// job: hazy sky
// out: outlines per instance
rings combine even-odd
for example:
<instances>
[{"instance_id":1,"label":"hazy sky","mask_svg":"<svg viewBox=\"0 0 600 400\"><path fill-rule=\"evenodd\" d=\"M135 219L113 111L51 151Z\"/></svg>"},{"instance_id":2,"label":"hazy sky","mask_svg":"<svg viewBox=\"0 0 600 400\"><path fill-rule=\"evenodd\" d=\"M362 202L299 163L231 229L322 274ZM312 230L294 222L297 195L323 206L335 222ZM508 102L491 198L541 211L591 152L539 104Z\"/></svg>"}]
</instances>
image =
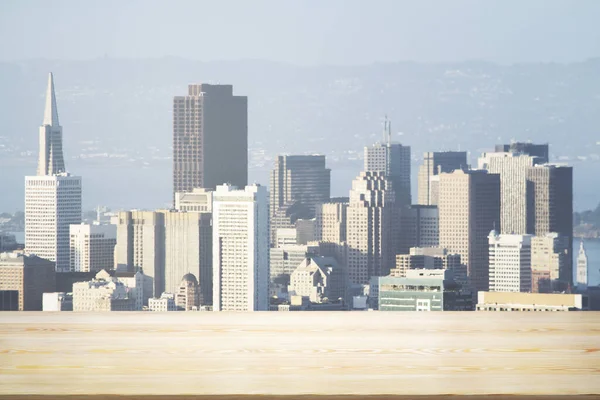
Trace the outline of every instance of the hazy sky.
<instances>
[{"instance_id":1,"label":"hazy sky","mask_svg":"<svg viewBox=\"0 0 600 400\"><path fill-rule=\"evenodd\" d=\"M48 1L0 0L0 60L16 60L32 58L85 59L107 56L132 58L174 56L203 60L236 59L252 58L301 64L361 64L379 61L451 61L478 59L508 63L535 61L569 62L600 56L600 0L459 0L414 1L392 0L268 0L158 1L96 0Z\"/></svg>"}]
</instances>

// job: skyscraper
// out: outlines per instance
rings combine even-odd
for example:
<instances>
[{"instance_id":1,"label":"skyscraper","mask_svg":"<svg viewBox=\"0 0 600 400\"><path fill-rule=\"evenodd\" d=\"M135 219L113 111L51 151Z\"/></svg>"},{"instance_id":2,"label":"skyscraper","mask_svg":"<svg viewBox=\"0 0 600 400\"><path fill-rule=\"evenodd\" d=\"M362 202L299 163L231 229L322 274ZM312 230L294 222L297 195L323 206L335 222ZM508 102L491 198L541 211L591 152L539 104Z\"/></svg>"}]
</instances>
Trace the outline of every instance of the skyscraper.
<instances>
[{"instance_id":1,"label":"skyscraper","mask_svg":"<svg viewBox=\"0 0 600 400\"><path fill-rule=\"evenodd\" d=\"M553 232L538 236L533 236L531 240L532 293L549 293L553 292L553 287L560 288L557 284L560 276L560 272L564 270L567 257L571 254L569 247L569 237Z\"/></svg>"},{"instance_id":2,"label":"skyscraper","mask_svg":"<svg viewBox=\"0 0 600 400\"><path fill-rule=\"evenodd\" d=\"M241 190L229 185L219 185L213 195L213 311L268 311L269 293L269 230L268 197L266 188L258 185L250 185Z\"/></svg>"},{"instance_id":3,"label":"skyscraper","mask_svg":"<svg viewBox=\"0 0 600 400\"><path fill-rule=\"evenodd\" d=\"M527 184L526 175L527 168L531 167L539 162L537 158L522 153L502 152L496 152L492 153L485 153L480 158L478 164L479 168L488 170L491 174L500 174L501 190L501 233L506 234L522 234L533 233L534 228L528 222L528 214L533 211L531 209L530 198L531 194Z\"/></svg>"},{"instance_id":4,"label":"skyscraper","mask_svg":"<svg viewBox=\"0 0 600 400\"><path fill-rule=\"evenodd\" d=\"M467 156L466 152L454 151L447 151L443 152L426 152L423 156L423 164L419 167L418 176L418 204L423 205L437 205L437 196L431 194L431 177L443 173L451 172L457 169L463 169L467 168Z\"/></svg>"},{"instance_id":5,"label":"skyscraper","mask_svg":"<svg viewBox=\"0 0 600 400\"><path fill-rule=\"evenodd\" d=\"M537 157L540 164L547 163L549 162L549 144L536 144L525 142L514 142L510 144L503 144L495 146L495 152L503 152L520 153L535 157Z\"/></svg>"},{"instance_id":6,"label":"skyscraper","mask_svg":"<svg viewBox=\"0 0 600 400\"><path fill-rule=\"evenodd\" d=\"M568 238L568 253L566 257L563 271L559 271L559 279L563 284L563 290L573 283L572 253L573 233L573 167L550 164L544 164L530 167L526 170L527 184L531 194L530 199L532 212L528 213L529 220L528 224L533 227L534 234L538 236L554 232L558 233Z\"/></svg>"},{"instance_id":7,"label":"skyscraper","mask_svg":"<svg viewBox=\"0 0 600 400\"><path fill-rule=\"evenodd\" d=\"M50 72L48 82L45 111L43 123L40 128L39 141L40 146L37 172L38 176L26 176L25 181L25 246L27 252L55 262L57 272L68 272L70 268L70 245L69 230L71 224L79 224L81 220L81 199L82 195L81 178L66 173L62 150L62 128L59 124L53 77Z\"/></svg>"},{"instance_id":8,"label":"skyscraper","mask_svg":"<svg viewBox=\"0 0 600 400\"><path fill-rule=\"evenodd\" d=\"M440 173L439 196L439 246L447 249L451 252L460 254L462 262L467 265L469 281L473 288L478 291L488 291L489 262L488 257L488 235L491 230L500 228L500 179L498 174L490 174L484 170L457 170L451 173Z\"/></svg>"},{"instance_id":9,"label":"skyscraper","mask_svg":"<svg viewBox=\"0 0 600 400\"><path fill-rule=\"evenodd\" d=\"M395 252L394 222L396 218L395 197L391 182L383 172L368 172L363 172L353 181L347 213L347 232L346 237L348 249L347 261L349 282L355 285L367 285L372 276L382 276L387 275L394 264Z\"/></svg>"},{"instance_id":10,"label":"skyscraper","mask_svg":"<svg viewBox=\"0 0 600 400\"><path fill-rule=\"evenodd\" d=\"M114 253L116 242L116 227L112 225L81 224L79 225L70 225L70 272L87 272L114 269Z\"/></svg>"},{"instance_id":11,"label":"skyscraper","mask_svg":"<svg viewBox=\"0 0 600 400\"><path fill-rule=\"evenodd\" d=\"M199 187L213 189L218 185L226 183L243 187L247 184L248 164L247 96L233 96L233 85L220 85L200 84L188 86L188 96L175 96L173 107L173 183L174 197L176 192L188 192Z\"/></svg>"},{"instance_id":12,"label":"skyscraper","mask_svg":"<svg viewBox=\"0 0 600 400\"><path fill-rule=\"evenodd\" d=\"M411 205L411 151L410 146L404 146L401 144L391 142L391 122L386 119L384 132L387 136L387 141L384 143L377 143L369 147L364 147L364 171L377 172L381 172L385 174L392 183L392 188L395 194L395 204L400 207Z\"/></svg>"},{"instance_id":13,"label":"skyscraper","mask_svg":"<svg viewBox=\"0 0 600 400\"><path fill-rule=\"evenodd\" d=\"M347 211L348 203L344 202L332 202L324 204L317 208L315 226L316 230L315 235L315 240L330 243L341 243L346 241Z\"/></svg>"}]
</instances>

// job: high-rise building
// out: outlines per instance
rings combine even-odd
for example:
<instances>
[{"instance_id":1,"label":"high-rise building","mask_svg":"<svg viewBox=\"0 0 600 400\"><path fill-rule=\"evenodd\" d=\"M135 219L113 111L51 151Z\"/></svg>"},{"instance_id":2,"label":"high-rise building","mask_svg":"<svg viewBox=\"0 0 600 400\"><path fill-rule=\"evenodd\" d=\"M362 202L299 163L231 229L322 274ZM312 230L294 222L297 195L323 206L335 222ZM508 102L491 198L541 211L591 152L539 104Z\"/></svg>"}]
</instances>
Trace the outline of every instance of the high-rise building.
<instances>
[{"instance_id":1,"label":"high-rise building","mask_svg":"<svg viewBox=\"0 0 600 400\"><path fill-rule=\"evenodd\" d=\"M514 142L510 144L503 144L495 146L495 152L503 152L520 153L535 157L537 157L540 164L547 163L549 162L549 144L536 144L525 142Z\"/></svg>"},{"instance_id":2,"label":"high-rise building","mask_svg":"<svg viewBox=\"0 0 600 400\"><path fill-rule=\"evenodd\" d=\"M396 264L395 269L390 270L390 276L401 277L407 277L407 270L420 269L442 269L452 271L453 278L456 282L464 286L468 284L466 265L461 263L461 259L459 254L453 254L447 251L447 249L436 247L430 247L424 248L416 247L410 249L410 254L400 254L396 255Z\"/></svg>"},{"instance_id":3,"label":"high-rise building","mask_svg":"<svg viewBox=\"0 0 600 400\"><path fill-rule=\"evenodd\" d=\"M112 225L81 224L70 226L70 272L86 272L114 269L114 253L116 242L116 227Z\"/></svg>"},{"instance_id":4,"label":"high-rise building","mask_svg":"<svg viewBox=\"0 0 600 400\"><path fill-rule=\"evenodd\" d=\"M419 205L411 205L410 207L406 207L399 210L400 219L397 248L398 253L403 254L407 254L412 247L435 247L439 245L439 214L437 206Z\"/></svg>"},{"instance_id":5,"label":"high-rise building","mask_svg":"<svg viewBox=\"0 0 600 400\"><path fill-rule=\"evenodd\" d=\"M528 222L528 215L531 211L531 194L527 184L526 175L526 170L534 165L539 161L534 157L521 153L499 152L485 153L479 159L479 168L488 170L491 174L500 174L501 190L501 233L506 234L522 234L533 233L533 227Z\"/></svg>"},{"instance_id":6,"label":"high-rise building","mask_svg":"<svg viewBox=\"0 0 600 400\"><path fill-rule=\"evenodd\" d=\"M195 188L190 192L181 192L175 193L175 209L179 211L202 212L212 212L212 191L202 188Z\"/></svg>"},{"instance_id":7,"label":"high-rise building","mask_svg":"<svg viewBox=\"0 0 600 400\"><path fill-rule=\"evenodd\" d=\"M550 293L554 291L554 288L559 289L559 277L560 271L564 271L566 260L570 253L569 249L569 237L553 232L543 235L531 237L531 250L532 292L537 293Z\"/></svg>"},{"instance_id":8,"label":"high-rise building","mask_svg":"<svg viewBox=\"0 0 600 400\"><path fill-rule=\"evenodd\" d=\"M62 150L62 128L59 124L53 78L50 72L47 91L45 111L43 123L40 129L39 142L40 146L37 172L38 176L26 176L25 181L25 247L27 252L55 262L57 272L65 272L70 270L70 258L69 225L81 223L81 178L66 173Z\"/></svg>"},{"instance_id":9,"label":"high-rise building","mask_svg":"<svg viewBox=\"0 0 600 400\"><path fill-rule=\"evenodd\" d=\"M317 244L306 245L291 243L281 243L276 247L270 249L270 266L269 270L270 282L270 297L275 296L282 298L287 298L287 288L289 284L291 274L305 258L319 254L319 248Z\"/></svg>"},{"instance_id":10,"label":"high-rise building","mask_svg":"<svg viewBox=\"0 0 600 400\"><path fill-rule=\"evenodd\" d=\"M212 305L212 286L213 282L212 275L212 213L202 212L164 212L165 232L164 252L165 256L164 272L165 278L165 285L164 292L177 293L182 277L187 274L193 274L194 278L198 277L197 282L199 286L199 300L201 305Z\"/></svg>"},{"instance_id":11,"label":"high-rise building","mask_svg":"<svg viewBox=\"0 0 600 400\"><path fill-rule=\"evenodd\" d=\"M573 233L573 167L549 164L530 166L526 171L527 182L532 194L530 198L532 212L528 213L530 220L528 224L533 227L533 232L536 236L540 236L555 232L568 237L568 255L566 256L564 269L559 272L559 279L562 284L563 290L572 285L573 279L572 253Z\"/></svg>"},{"instance_id":12,"label":"high-rise building","mask_svg":"<svg viewBox=\"0 0 600 400\"><path fill-rule=\"evenodd\" d=\"M392 183L383 172L375 172L367 171L360 174L353 182L347 212L347 231L346 235L348 250L348 274L350 283L356 285L364 285L368 284L372 276L383 276L388 274L390 269L394 264L395 251L394 222L396 218L395 198Z\"/></svg>"},{"instance_id":13,"label":"high-rise building","mask_svg":"<svg viewBox=\"0 0 600 400\"><path fill-rule=\"evenodd\" d=\"M532 287L531 276L531 235L515 235L505 234L501 235L496 231L491 231L488 237L489 243L489 291L512 292L530 292Z\"/></svg>"},{"instance_id":14,"label":"high-rise building","mask_svg":"<svg viewBox=\"0 0 600 400\"><path fill-rule=\"evenodd\" d=\"M266 311L269 307L269 203L266 187L251 184L240 190L230 185L219 185L213 195L213 311Z\"/></svg>"},{"instance_id":15,"label":"high-rise building","mask_svg":"<svg viewBox=\"0 0 600 400\"><path fill-rule=\"evenodd\" d=\"M43 293L48 292L54 292L56 289L56 278L54 262L32 255L28 255L20 253L0 253L0 311L41 311L43 303Z\"/></svg>"},{"instance_id":16,"label":"high-rise building","mask_svg":"<svg viewBox=\"0 0 600 400\"><path fill-rule=\"evenodd\" d=\"M419 167L418 176L418 204L423 205L437 205L437 196L432 196L431 177L443 173L448 173L458 169L465 169L468 167L467 162L467 156L466 152L456 151L445 151L443 152L425 152L423 158L423 164Z\"/></svg>"},{"instance_id":17,"label":"high-rise building","mask_svg":"<svg viewBox=\"0 0 600 400\"><path fill-rule=\"evenodd\" d=\"M248 141L247 96L234 96L232 85L193 84L188 86L188 96L174 96L173 111L173 187L174 193L191 191L195 188L204 188L213 189L218 185L225 183L243 187L247 184L248 166Z\"/></svg>"},{"instance_id":18,"label":"high-rise building","mask_svg":"<svg viewBox=\"0 0 600 400\"><path fill-rule=\"evenodd\" d=\"M584 246L583 239L580 243L580 247L577 259L577 271L576 269L577 276L577 280L576 285L579 290L586 290L588 283L588 258Z\"/></svg>"},{"instance_id":19,"label":"high-rise building","mask_svg":"<svg viewBox=\"0 0 600 400\"><path fill-rule=\"evenodd\" d=\"M410 146L404 146L401 144L391 142L391 122L386 120L385 131L387 134L387 143L377 143L369 147L364 147L364 171L377 172L383 173L392 183L391 187L394 191L394 194L396 206L407 206L411 204L411 151Z\"/></svg>"},{"instance_id":20,"label":"high-rise building","mask_svg":"<svg viewBox=\"0 0 600 400\"><path fill-rule=\"evenodd\" d=\"M127 211L117 213L117 243L115 249L115 270L120 271L126 271L133 272L141 270L152 282L152 291L149 297L155 297L165 291L165 220L164 213L149 211Z\"/></svg>"},{"instance_id":21,"label":"high-rise building","mask_svg":"<svg viewBox=\"0 0 600 400\"><path fill-rule=\"evenodd\" d=\"M333 243L341 243L346 241L347 210L348 204L347 202L334 202L323 204L317 208L316 212L315 231L315 240L318 241Z\"/></svg>"},{"instance_id":22,"label":"high-rise building","mask_svg":"<svg viewBox=\"0 0 600 400\"><path fill-rule=\"evenodd\" d=\"M460 254L462 262L467 265L470 285L476 290L487 290L488 286L489 265L488 254L489 245L487 236L491 230L500 228L500 179L498 174L490 174L484 170L457 170L451 173L440 173L439 198L439 229L440 233L439 246L446 248L451 252Z\"/></svg>"}]
</instances>

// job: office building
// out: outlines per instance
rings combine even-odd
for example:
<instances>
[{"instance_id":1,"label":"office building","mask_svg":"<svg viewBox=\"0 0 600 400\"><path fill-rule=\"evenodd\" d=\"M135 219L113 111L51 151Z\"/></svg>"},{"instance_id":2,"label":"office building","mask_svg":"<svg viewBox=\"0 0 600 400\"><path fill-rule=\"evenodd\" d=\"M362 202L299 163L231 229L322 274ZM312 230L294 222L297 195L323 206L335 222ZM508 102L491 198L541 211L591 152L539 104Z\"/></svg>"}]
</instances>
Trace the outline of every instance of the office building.
<instances>
[{"instance_id":1,"label":"office building","mask_svg":"<svg viewBox=\"0 0 600 400\"><path fill-rule=\"evenodd\" d=\"M439 200L439 229L440 233L439 246L448 249L451 253L460 254L462 263L467 265L470 285L477 290L487 290L489 273L488 264L488 254L489 246L487 237L491 229L500 229L500 177L496 174L490 174L484 170L471 170L467 171L457 170L451 173L440 173Z\"/></svg>"},{"instance_id":2,"label":"office building","mask_svg":"<svg viewBox=\"0 0 600 400\"><path fill-rule=\"evenodd\" d=\"M495 146L495 151L499 152L522 153L534 157L538 158L540 164L549 163L549 144L536 144L525 142L514 142L510 144L503 144Z\"/></svg>"},{"instance_id":3,"label":"office building","mask_svg":"<svg viewBox=\"0 0 600 400\"><path fill-rule=\"evenodd\" d=\"M346 241L347 210L348 204L347 202L328 202L317 207L315 221L315 240L318 241L334 243L341 243Z\"/></svg>"},{"instance_id":4,"label":"office building","mask_svg":"<svg viewBox=\"0 0 600 400\"><path fill-rule=\"evenodd\" d=\"M489 292L530 292L532 287L531 268L531 235L518 235L500 234L496 231L491 231L488 237L489 243Z\"/></svg>"},{"instance_id":5,"label":"office building","mask_svg":"<svg viewBox=\"0 0 600 400\"><path fill-rule=\"evenodd\" d=\"M573 167L549 164L543 165L536 165L527 169L527 183L531 189L531 211L528 216L531 220L527 223L533 226L533 232L537 237L554 232L568 237L568 254L565 260L564 269L559 272L559 280L562 285L558 290L566 290L573 282L572 250L573 238Z\"/></svg>"},{"instance_id":6,"label":"office building","mask_svg":"<svg viewBox=\"0 0 600 400\"><path fill-rule=\"evenodd\" d=\"M229 185L219 185L213 195L213 311L255 311L268 310L269 282L269 234L268 195L265 187L257 185L250 185L241 190Z\"/></svg>"},{"instance_id":7,"label":"office building","mask_svg":"<svg viewBox=\"0 0 600 400\"><path fill-rule=\"evenodd\" d=\"M434 193L432 196L432 177L442 173L448 173L458 169L468 169L466 152L456 151L445 151L443 152L426 152L423 156L423 164L419 167L418 176L418 204L423 205L437 205L437 197Z\"/></svg>"},{"instance_id":8,"label":"office building","mask_svg":"<svg viewBox=\"0 0 600 400\"><path fill-rule=\"evenodd\" d=\"M15 235L3 232L0 232L0 253L3 252L8 252L16 250L18 246Z\"/></svg>"},{"instance_id":9,"label":"office building","mask_svg":"<svg viewBox=\"0 0 600 400\"><path fill-rule=\"evenodd\" d=\"M105 311L138 311L142 310L144 299L144 276L141 271L134 273L125 274L120 277L107 271L103 270L97 273L93 280L82 282L77 282L73 284L73 311L86 311L90 312Z\"/></svg>"},{"instance_id":10,"label":"office building","mask_svg":"<svg viewBox=\"0 0 600 400\"><path fill-rule=\"evenodd\" d=\"M200 292L198 282L196 278L193 274L187 273L189 274L184 275L179 286L176 297L176 304L178 309L185 311L194 311L198 310L200 303Z\"/></svg>"},{"instance_id":11,"label":"office building","mask_svg":"<svg viewBox=\"0 0 600 400\"><path fill-rule=\"evenodd\" d=\"M307 244L307 243L315 240L315 236L316 226L315 228L316 221L314 217L310 219L300 219L296 220L295 224L295 228L297 235L296 234L298 244Z\"/></svg>"},{"instance_id":12,"label":"office building","mask_svg":"<svg viewBox=\"0 0 600 400\"><path fill-rule=\"evenodd\" d=\"M306 258L298 265L291 275L288 292L290 297L297 296L308 298L311 303L326 303L330 301L343 301L345 296L345 284L342 270L335 259L331 257L312 256Z\"/></svg>"},{"instance_id":13,"label":"office building","mask_svg":"<svg viewBox=\"0 0 600 400\"><path fill-rule=\"evenodd\" d=\"M115 269L119 271L135 272L141 270L152 282L152 291L149 297L154 297L165 291L165 213L150 211L120 211L116 219L117 225L117 243L115 249Z\"/></svg>"},{"instance_id":14,"label":"office building","mask_svg":"<svg viewBox=\"0 0 600 400\"><path fill-rule=\"evenodd\" d=\"M57 312L64 311L73 311L73 300L72 293L58 292L47 292L43 294L43 311Z\"/></svg>"},{"instance_id":15,"label":"office building","mask_svg":"<svg viewBox=\"0 0 600 400\"><path fill-rule=\"evenodd\" d=\"M585 290L588 285L588 258L584 246L583 240L580 241L580 247L577 259L577 265L576 274L577 278L576 285L578 290Z\"/></svg>"},{"instance_id":16,"label":"office building","mask_svg":"<svg viewBox=\"0 0 600 400\"><path fill-rule=\"evenodd\" d=\"M204 188L194 188L189 192L179 192L175 193L175 209L179 211L200 212L212 212L212 191Z\"/></svg>"},{"instance_id":17,"label":"office building","mask_svg":"<svg viewBox=\"0 0 600 400\"><path fill-rule=\"evenodd\" d=\"M233 96L233 85L192 84L188 86L188 95L174 97L173 112L173 199L176 192L189 192L196 188L214 189L218 185L225 183L243 187L247 184L248 166L248 131L247 96Z\"/></svg>"},{"instance_id":18,"label":"office building","mask_svg":"<svg viewBox=\"0 0 600 400\"><path fill-rule=\"evenodd\" d=\"M392 183L383 172L375 172L367 171L360 174L353 182L347 212L347 232L346 236L348 252L347 266L350 283L356 285L367 285L372 276L383 276L388 274L391 267L394 263L395 251L394 244L395 198Z\"/></svg>"},{"instance_id":19,"label":"office building","mask_svg":"<svg viewBox=\"0 0 600 400\"><path fill-rule=\"evenodd\" d=\"M212 214L205 212L164 212L165 234L164 248L165 260L164 273L165 291L171 293L177 293L182 277L187 274L193 274L199 286L199 300L201 305L212 305Z\"/></svg>"},{"instance_id":20,"label":"office building","mask_svg":"<svg viewBox=\"0 0 600 400\"><path fill-rule=\"evenodd\" d=\"M383 311L468 311L473 309L472 295L461 291L461 286L454 281L451 272L447 270L407 270L407 277L395 277L387 276L378 278L376 282L377 289L372 291L372 295L377 297L378 310Z\"/></svg>"},{"instance_id":21,"label":"office building","mask_svg":"<svg viewBox=\"0 0 600 400\"><path fill-rule=\"evenodd\" d=\"M581 311L589 309L587 297L581 294L547 293L497 292L478 292L478 301L476 307L476 311L540 311L544 312L551 311Z\"/></svg>"},{"instance_id":22,"label":"office building","mask_svg":"<svg viewBox=\"0 0 600 400\"><path fill-rule=\"evenodd\" d=\"M451 271L454 280L465 288L468 282L466 265L461 263L461 259L459 254L451 254L447 249L436 247L423 248L417 247L411 248L409 254L400 254L396 255L396 262L395 269L390 270L390 276L395 277L407 277L407 270L424 269L441 269Z\"/></svg>"},{"instance_id":23,"label":"office building","mask_svg":"<svg viewBox=\"0 0 600 400\"><path fill-rule=\"evenodd\" d=\"M439 212L437 206L417 205L412 205L399 210L400 221L398 226L399 230L397 237L399 241L397 251L401 254L407 254L412 247L437 247L439 244Z\"/></svg>"},{"instance_id":24,"label":"office building","mask_svg":"<svg viewBox=\"0 0 600 400\"><path fill-rule=\"evenodd\" d=\"M291 203L285 204L275 209L270 209L270 244L274 247L276 240L276 232L280 229L295 229L298 221L303 220L310 220L315 215L308 206L300 202Z\"/></svg>"},{"instance_id":25,"label":"office building","mask_svg":"<svg viewBox=\"0 0 600 400\"><path fill-rule=\"evenodd\" d=\"M309 257L319 255L319 247L314 242L309 245L303 245L292 243L291 244L282 242L276 248L270 248L270 269L269 273L270 277L270 297L288 298L288 288L290 281L290 276L302 261Z\"/></svg>"},{"instance_id":26,"label":"office building","mask_svg":"<svg viewBox=\"0 0 600 400\"><path fill-rule=\"evenodd\" d=\"M112 225L81 224L70 226L70 272L88 272L114 268L114 253L116 242L116 226Z\"/></svg>"},{"instance_id":27,"label":"office building","mask_svg":"<svg viewBox=\"0 0 600 400\"><path fill-rule=\"evenodd\" d=\"M305 205L313 216L318 205L328 202L330 197L330 178L331 170L326 167L325 155L281 155L276 157L274 169L271 171L270 186L270 207L272 212L285 205L298 202Z\"/></svg>"},{"instance_id":28,"label":"office building","mask_svg":"<svg viewBox=\"0 0 600 400\"><path fill-rule=\"evenodd\" d=\"M28 255L14 252L16 253L0 253L0 310L5 311L41 311L43 306L43 293L48 292L54 292L56 286L54 262L32 255Z\"/></svg>"},{"instance_id":29,"label":"office building","mask_svg":"<svg viewBox=\"0 0 600 400\"><path fill-rule=\"evenodd\" d=\"M62 128L59 124L53 78L50 72L46 97L46 104L43 122L39 134L39 153L37 175L25 177L25 248L27 253L37 255L42 258L55 262L57 272L65 272L70 270L70 250L69 225L81 223L81 203L82 193L81 178L72 176L66 172L62 150Z\"/></svg>"},{"instance_id":30,"label":"office building","mask_svg":"<svg viewBox=\"0 0 600 400\"><path fill-rule=\"evenodd\" d=\"M400 207L411 205L411 151L410 146L404 146L400 144L391 142L391 122L386 119L384 132L387 136L387 142L383 143L377 143L369 147L364 147L364 171L374 172L378 172L383 174L392 182L391 187L394 191L395 204Z\"/></svg>"},{"instance_id":31,"label":"office building","mask_svg":"<svg viewBox=\"0 0 600 400\"><path fill-rule=\"evenodd\" d=\"M479 160L479 168L484 169L493 174L499 174L500 178L501 194L501 216L500 225L502 234L522 234L533 233L534 229L528 218L528 214L532 212L530 199L531 194L527 184L526 175L527 170L539 161L534 157L520 153L497 152L493 153L484 153Z\"/></svg>"},{"instance_id":32,"label":"office building","mask_svg":"<svg viewBox=\"0 0 600 400\"><path fill-rule=\"evenodd\" d=\"M531 262L532 286L531 291L534 293L550 293L560 289L559 281L560 271L564 270L565 266L566 260L570 253L569 248L569 238L554 232L539 236L533 236L531 239Z\"/></svg>"},{"instance_id":33,"label":"office building","mask_svg":"<svg viewBox=\"0 0 600 400\"><path fill-rule=\"evenodd\" d=\"M175 311L179 311L175 301L175 295L171 293L165 293L167 292L161 294L161 298L153 298L149 299L148 303L148 307L149 311L160 312Z\"/></svg>"}]
</instances>

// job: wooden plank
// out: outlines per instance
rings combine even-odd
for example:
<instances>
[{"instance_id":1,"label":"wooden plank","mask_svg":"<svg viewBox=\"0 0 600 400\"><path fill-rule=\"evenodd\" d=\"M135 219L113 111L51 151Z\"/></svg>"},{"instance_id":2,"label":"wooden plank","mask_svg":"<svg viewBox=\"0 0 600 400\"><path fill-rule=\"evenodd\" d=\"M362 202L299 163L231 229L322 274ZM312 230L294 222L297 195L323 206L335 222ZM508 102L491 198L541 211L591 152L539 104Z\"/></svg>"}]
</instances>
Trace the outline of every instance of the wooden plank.
<instances>
[{"instance_id":1,"label":"wooden plank","mask_svg":"<svg viewBox=\"0 0 600 400\"><path fill-rule=\"evenodd\" d=\"M443 313L360 312L335 313L329 312L212 313L208 312L82 314L66 313L0 313L0 394L108 394L131 395L154 394L386 394L390 395L467 394L600 394L600 313L588 312L551 313L513 313L485 312Z\"/></svg>"}]
</instances>

